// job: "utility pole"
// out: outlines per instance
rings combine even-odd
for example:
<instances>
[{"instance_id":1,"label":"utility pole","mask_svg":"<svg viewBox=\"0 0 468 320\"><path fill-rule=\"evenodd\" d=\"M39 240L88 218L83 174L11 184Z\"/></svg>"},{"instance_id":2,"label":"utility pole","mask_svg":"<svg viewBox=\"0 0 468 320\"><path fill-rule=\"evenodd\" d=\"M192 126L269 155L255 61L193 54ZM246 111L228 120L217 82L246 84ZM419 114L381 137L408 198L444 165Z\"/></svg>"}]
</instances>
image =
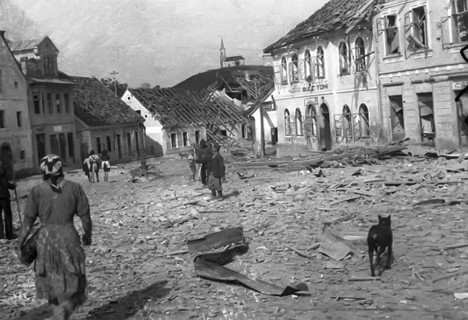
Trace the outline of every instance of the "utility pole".
<instances>
[{"instance_id":1,"label":"utility pole","mask_svg":"<svg viewBox=\"0 0 468 320\"><path fill-rule=\"evenodd\" d=\"M109 74L113 76L114 84L115 95L117 95L117 84L116 77L114 77L118 74L120 74L114 70L114 71Z\"/></svg>"}]
</instances>

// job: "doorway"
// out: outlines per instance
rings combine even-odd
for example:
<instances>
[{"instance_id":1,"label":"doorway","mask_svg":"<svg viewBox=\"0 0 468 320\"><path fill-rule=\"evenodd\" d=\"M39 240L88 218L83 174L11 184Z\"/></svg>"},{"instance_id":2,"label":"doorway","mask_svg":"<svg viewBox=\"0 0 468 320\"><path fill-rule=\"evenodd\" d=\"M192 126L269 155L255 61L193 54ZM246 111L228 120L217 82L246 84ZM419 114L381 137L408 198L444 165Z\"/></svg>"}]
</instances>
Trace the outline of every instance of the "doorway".
<instances>
[{"instance_id":1,"label":"doorway","mask_svg":"<svg viewBox=\"0 0 468 320\"><path fill-rule=\"evenodd\" d=\"M317 115L315 107L312 103L307 106L306 115L305 125L306 137L307 145L309 150L313 150L313 142L315 142L317 138Z\"/></svg>"},{"instance_id":2,"label":"doorway","mask_svg":"<svg viewBox=\"0 0 468 320\"><path fill-rule=\"evenodd\" d=\"M403 100L401 95L396 95L394 96L389 96L392 131L392 141L398 141L404 139L406 135L405 129L404 118Z\"/></svg>"},{"instance_id":3,"label":"doorway","mask_svg":"<svg viewBox=\"0 0 468 320\"><path fill-rule=\"evenodd\" d=\"M122 158L121 143L121 135L119 134L116 135L117 143L118 159L121 159Z\"/></svg>"},{"instance_id":4,"label":"doorway","mask_svg":"<svg viewBox=\"0 0 468 320\"><path fill-rule=\"evenodd\" d=\"M420 114L421 142L428 142L433 143L436 134L435 130L433 102L432 93L421 93L417 94L418 98L418 103Z\"/></svg>"},{"instance_id":5,"label":"doorway","mask_svg":"<svg viewBox=\"0 0 468 320\"><path fill-rule=\"evenodd\" d=\"M332 138L331 133L330 116L328 106L324 103L320 105L319 126L319 147L323 150L331 150L332 148Z\"/></svg>"},{"instance_id":6,"label":"doorway","mask_svg":"<svg viewBox=\"0 0 468 320\"><path fill-rule=\"evenodd\" d=\"M37 134L36 137L37 154L38 158L38 164L42 158L45 157L46 153L45 138L45 134Z\"/></svg>"}]
</instances>

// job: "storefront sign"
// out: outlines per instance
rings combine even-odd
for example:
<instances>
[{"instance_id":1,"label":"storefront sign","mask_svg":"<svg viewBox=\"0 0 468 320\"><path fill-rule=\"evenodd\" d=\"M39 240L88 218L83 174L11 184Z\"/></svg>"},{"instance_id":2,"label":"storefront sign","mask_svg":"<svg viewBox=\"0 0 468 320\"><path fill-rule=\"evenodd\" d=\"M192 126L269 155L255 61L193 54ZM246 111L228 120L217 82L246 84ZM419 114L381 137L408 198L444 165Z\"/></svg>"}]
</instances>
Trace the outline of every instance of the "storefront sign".
<instances>
[{"instance_id":1,"label":"storefront sign","mask_svg":"<svg viewBox=\"0 0 468 320\"><path fill-rule=\"evenodd\" d=\"M468 80L466 81L456 81L452 82L452 86L453 90L461 90L465 88L467 85L468 87Z\"/></svg>"},{"instance_id":2,"label":"storefront sign","mask_svg":"<svg viewBox=\"0 0 468 320\"><path fill-rule=\"evenodd\" d=\"M323 90L328 89L328 84L324 83L326 84L309 84L309 86L301 88L303 92L308 92L308 91L312 92L315 91L319 91Z\"/></svg>"}]
</instances>

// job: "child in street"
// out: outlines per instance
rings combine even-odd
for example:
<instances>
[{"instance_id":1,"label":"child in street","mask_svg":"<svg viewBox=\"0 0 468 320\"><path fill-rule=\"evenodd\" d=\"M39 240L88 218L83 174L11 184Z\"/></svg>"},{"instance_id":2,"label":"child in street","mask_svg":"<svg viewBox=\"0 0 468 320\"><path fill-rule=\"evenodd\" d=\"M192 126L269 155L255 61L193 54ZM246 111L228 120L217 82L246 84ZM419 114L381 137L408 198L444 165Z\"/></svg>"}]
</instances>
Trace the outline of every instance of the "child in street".
<instances>
[{"instance_id":1,"label":"child in street","mask_svg":"<svg viewBox=\"0 0 468 320\"><path fill-rule=\"evenodd\" d=\"M225 178L225 168L224 161L223 157L219 154L220 148L220 144L215 143L212 150L213 154L209 162L209 170L208 187L211 191L212 195L211 196L212 199L216 199L216 195L219 200L224 200L223 192L222 183Z\"/></svg>"},{"instance_id":2,"label":"child in street","mask_svg":"<svg viewBox=\"0 0 468 320\"><path fill-rule=\"evenodd\" d=\"M102 165L102 169L104 172L104 181L108 181L109 174L110 168L110 157L108 154L107 150L103 150L101 156Z\"/></svg>"},{"instance_id":3,"label":"child in street","mask_svg":"<svg viewBox=\"0 0 468 320\"><path fill-rule=\"evenodd\" d=\"M188 158L189 166L192 174L190 178L191 181L195 181L196 171L197 173L196 164L195 151L194 149L190 149L189 155Z\"/></svg>"}]
</instances>

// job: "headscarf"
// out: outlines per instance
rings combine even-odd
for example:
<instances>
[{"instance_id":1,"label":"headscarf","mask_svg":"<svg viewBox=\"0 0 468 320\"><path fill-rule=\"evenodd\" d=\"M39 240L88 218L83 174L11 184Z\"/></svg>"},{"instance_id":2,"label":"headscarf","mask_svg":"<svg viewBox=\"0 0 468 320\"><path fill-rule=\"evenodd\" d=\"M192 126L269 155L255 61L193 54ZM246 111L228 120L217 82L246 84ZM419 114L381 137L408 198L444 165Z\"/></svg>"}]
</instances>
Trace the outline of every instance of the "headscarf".
<instances>
[{"instance_id":1,"label":"headscarf","mask_svg":"<svg viewBox=\"0 0 468 320\"><path fill-rule=\"evenodd\" d=\"M63 177L63 167L61 158L57 155L53 154L49 154L41 159L40 166L44 179L51 178L51 187L53 191L60 192L60 188L57 184L58 178Z\"/></svg>"}]
</instances>

